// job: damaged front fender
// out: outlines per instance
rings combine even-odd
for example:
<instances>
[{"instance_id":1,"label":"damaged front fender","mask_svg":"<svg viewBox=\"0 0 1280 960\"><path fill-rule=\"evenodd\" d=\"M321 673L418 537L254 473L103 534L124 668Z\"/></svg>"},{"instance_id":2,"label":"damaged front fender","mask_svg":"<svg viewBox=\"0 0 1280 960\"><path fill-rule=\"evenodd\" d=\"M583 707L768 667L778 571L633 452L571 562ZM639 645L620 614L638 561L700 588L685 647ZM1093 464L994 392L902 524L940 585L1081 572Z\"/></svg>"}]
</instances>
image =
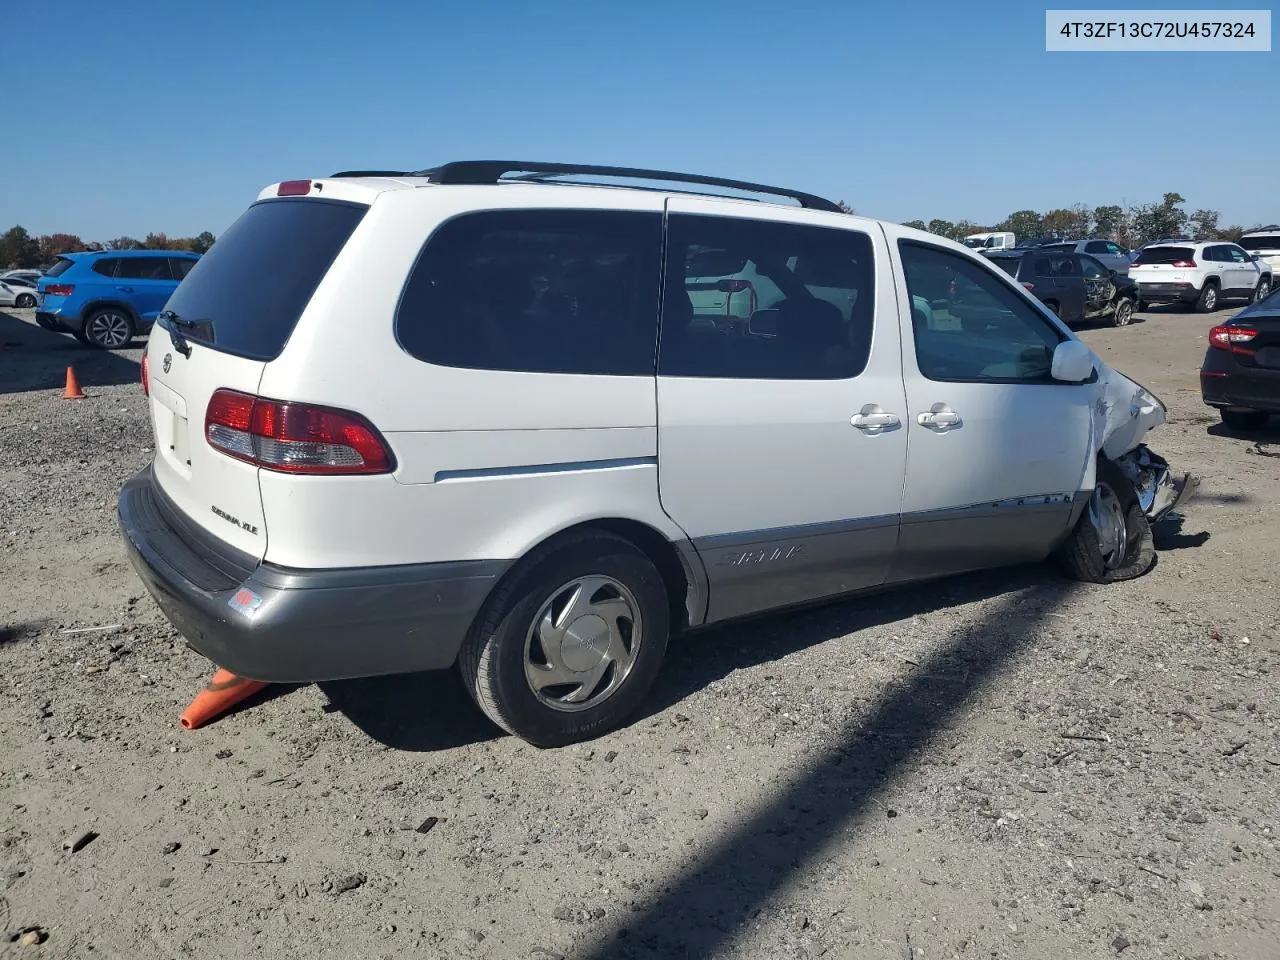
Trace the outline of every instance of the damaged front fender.
<instances>
[{"instance_id":1,"label":"damaged front fender","mask_svg":"<svg viewBox=\"0 0 1280 960\"><path fill-rule=\"evenodd\" d=\"M1121 469L1133 484L1141 507L1151 522L1159 520L1194 494L1200 480L1190 473L1175 477L1164 459L1150 450L1142 441L1149 431L1166 422L1167 408L1152 392L1105 364L1099 363L1099 379L1102 389L1095 410L1095 436L1100 438L1100 453Z\"/></svg>"}]
</instances>

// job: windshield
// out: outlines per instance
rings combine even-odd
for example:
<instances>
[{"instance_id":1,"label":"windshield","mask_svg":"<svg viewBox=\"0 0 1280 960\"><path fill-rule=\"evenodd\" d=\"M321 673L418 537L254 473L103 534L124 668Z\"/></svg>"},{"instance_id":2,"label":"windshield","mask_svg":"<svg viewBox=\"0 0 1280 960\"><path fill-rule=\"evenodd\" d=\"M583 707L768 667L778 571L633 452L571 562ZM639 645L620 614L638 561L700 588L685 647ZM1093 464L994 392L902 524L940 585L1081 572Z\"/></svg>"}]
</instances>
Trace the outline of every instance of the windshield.
<instances>
[{"instance_id":1,"label":"windshield","mask_svg":"<svg viewBox=\"0 0 1280 960\"><path fill-rule=\"evenodd\" d=\"M1251 252L1270 251L1280 251L1280 233L1272 234L1248 236L1241 238L1240 246Z\"/></svg>"},{"instance_id":2,"label":"windshield","mask_svg":"<svg viewBox=\"0 0 1280 960\"><path fill-rule=\"evenodd\" d=\"M171 312L195 328L181 328L187 338L229 353L261 361L278 357L315 290L369 207L311 198L292 200L277 199L258 202L249 208L192 268L169 300L165 316Z\"/></svg>"}]
</instances>

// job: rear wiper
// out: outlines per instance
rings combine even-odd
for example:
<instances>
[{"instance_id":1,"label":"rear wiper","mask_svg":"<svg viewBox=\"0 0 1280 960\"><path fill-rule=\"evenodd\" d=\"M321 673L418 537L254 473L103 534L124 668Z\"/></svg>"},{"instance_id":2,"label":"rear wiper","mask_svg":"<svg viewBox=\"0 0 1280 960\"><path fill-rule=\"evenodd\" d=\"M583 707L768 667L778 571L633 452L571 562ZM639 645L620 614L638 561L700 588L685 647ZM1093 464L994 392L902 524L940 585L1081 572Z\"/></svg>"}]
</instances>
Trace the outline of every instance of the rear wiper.
<instances>
[{"instance_id":1,"label":"rear wiper","mask_svg":"<svg viewBox=\"0 0 1280 960\"><path fill-rule=\"evenodd\" d=\"M174 311L166 309L161 311L158 318L164 325L169 334L170 339L174 348L185 357L189 358L192 352L190 344L179 330L178 326L191 326Z\"/></svg>"}]
</instances>

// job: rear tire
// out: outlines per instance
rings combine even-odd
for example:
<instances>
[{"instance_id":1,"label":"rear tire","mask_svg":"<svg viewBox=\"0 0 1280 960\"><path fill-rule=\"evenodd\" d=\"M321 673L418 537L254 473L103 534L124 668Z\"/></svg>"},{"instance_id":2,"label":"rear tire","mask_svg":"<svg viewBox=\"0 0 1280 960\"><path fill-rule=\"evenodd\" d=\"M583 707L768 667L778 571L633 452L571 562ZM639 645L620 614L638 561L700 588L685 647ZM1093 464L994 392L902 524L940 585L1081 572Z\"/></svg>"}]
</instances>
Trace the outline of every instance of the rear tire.
<instances>
[{"instance_id":1,"label":"rear tire","mask_svg":"<svg viewBox=\"0 0 1280 960\"><path fill-rule=\"evenodd\" d=\"M1148 572L1155 565L1156 557L1150 524L1138 501L1133 486L1116 465L1099 458L1095 489L1070 536L1057 553L1057 558L1068 576L1078 581L1105 584L1137 578Z\"/></svg>"},{"instance_id":2,"label":"rear tire","mask_svg":"<svg viewBox=\"0 0 1280 960\"><path fill-rule=\"evenodd\" d=\"M83 327L85 342L100 349L112 350L126 348L135 336L135 329L132 317L121 308L106 307L94 311L86 317Z\"/></svg>"},{"instance_id":3,"label":"rear tire","mask_svg":"<svg viewBox=\"0 0 1280 960\"><path fill-rule=\"evenodd\" d=\"M1126 297L1122 297L1116 302L1111 319L1112 325L1116 327L1120 327L1128 325L1132 319L1134 307L1133 301Z\"/></svg>"},{"instance_id":4,"label":"rear tire","mask_svg":"<svg viewBox=\"0 0 1280 960\"><path fill-rule=\"evenodd\" d=\"M1219 292L1216 284L1207 281L1202 289L1198 299L1195 304L1195 309L1200 312L1207 313L1212 312L1217 309L1219 298Z\"/></svg>"},{"instance_id":5,"label":"rear tire","mask_svg":"<svg viewBox=\"0 0 1280 960\"><path fill-rule=\"evenodd\" d=\"M1263 278L1259 283L1254 295L1252 302L1256 303L1261 301L1267 297L1271 291L1270 279Z\"/></svg>"},{"instance_id":6,"label":"rear tire","mask_svg":"<svg viewBox=\"0 0 1280 960\"><path fill-rule=\"evenodd\" d=\"M1246 430L1256 430L1265 426L1269 416L1268 412L1264 411L1221 408L1219 412L1223 425L1231 429Z\"/></svg>"},{"instance_id":7,"label":"rear tire","mask_svg":"<svg viewBox=\"0 0 1280 960\"><path fill-rule=\"evenodd\" d=\"M494 592L462 646L457 666L464 684L484 713L498 726L538 747L560 746L597 737L623 724L637 708L655 681L665 654L670 626L670 606L664 583L654 564L628 541L606 534L590 534L555 545L529 558Z\"/></svg>"},{"instance_id":8,"label":"rear tire","mask_svg":"<svg viewBox=\"0 0 1280 960\"><path fill-rule=\"evenodd\" d=\"M15 300L15 307L23 309L28 309L36 306L36 299L34 295L28 294L19 294Z\"/></svg>"}]
</instances>

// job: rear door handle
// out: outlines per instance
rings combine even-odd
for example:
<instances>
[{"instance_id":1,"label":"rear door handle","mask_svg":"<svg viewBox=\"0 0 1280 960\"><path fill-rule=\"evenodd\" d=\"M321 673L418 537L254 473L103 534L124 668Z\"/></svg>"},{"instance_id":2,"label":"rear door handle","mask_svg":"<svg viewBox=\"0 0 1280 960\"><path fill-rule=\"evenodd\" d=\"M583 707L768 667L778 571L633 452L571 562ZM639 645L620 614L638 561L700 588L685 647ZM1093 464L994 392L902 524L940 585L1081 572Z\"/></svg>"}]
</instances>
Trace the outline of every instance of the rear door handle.
<instances>
[{"instance_id":1,"label":"rear door handle","mask_svg":"<svg viewBox=\"0 0 1280 960\"><path fill-rule=\"evenodd\" d=\"M852 425L861 430L868 432L878 432L899 426L901 422L899 417L895 414L887 412L875 404L866 404L860 412L852 417L850 421Z\"/></svg>"},{"instance_id":2,"label":"rear door handle","mask_svg":"<svg viewBox=\"0 0 1280 960\"><path fill-rule=\"evenodd\" d=\"M943 429L962 424L961 416L944 403L935 403L928 412L919 413L916 421L921 425L933 429Z\"/></svg>"}]
</instances>

